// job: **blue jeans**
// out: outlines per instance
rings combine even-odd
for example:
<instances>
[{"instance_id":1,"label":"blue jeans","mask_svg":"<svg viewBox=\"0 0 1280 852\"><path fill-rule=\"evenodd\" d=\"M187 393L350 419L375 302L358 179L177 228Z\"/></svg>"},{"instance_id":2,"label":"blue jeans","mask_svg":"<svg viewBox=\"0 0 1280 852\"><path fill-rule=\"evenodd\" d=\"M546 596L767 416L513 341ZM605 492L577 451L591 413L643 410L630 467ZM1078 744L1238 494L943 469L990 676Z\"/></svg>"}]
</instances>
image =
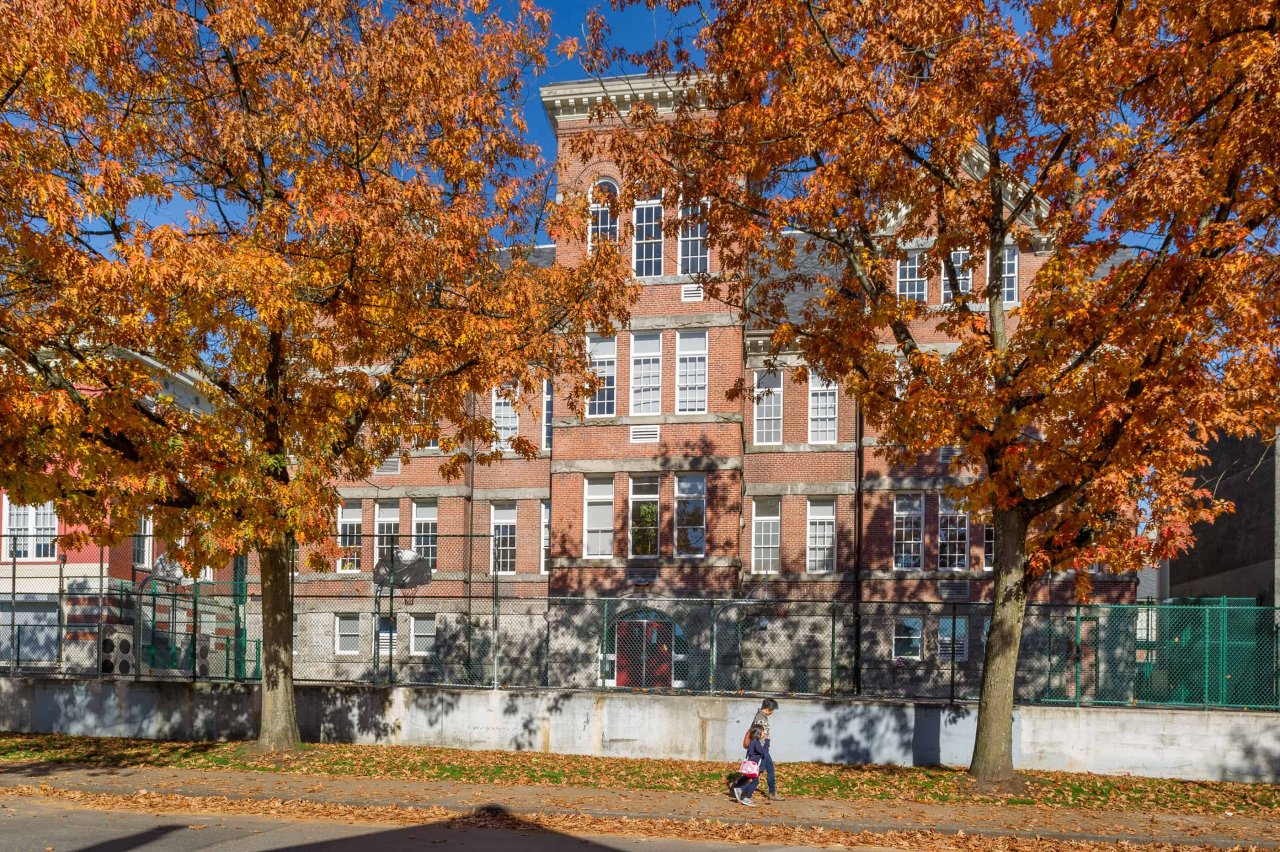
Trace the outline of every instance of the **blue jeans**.
<instances>
[{"instance_id":1,"label":"blue jeans","mask_svg":"<svg viewBox=\"0 0 1280 852\"><path fill-rule=\"evenodd\" d=\"M742 788L742 798L747 799L751 798L759 783L760 776L741 776L734 786Z\"/></svg>"},{"instance_id":2,"label":"blue jeans","mask_svg":"<svg viewBox=\"0 0 1280 852\"><path fill-rule=\"evenodd\" d=\"M767 785L769 794L772 795L776 792L776 784L774 763L770 754L766 754L763 759L759 762L761 771L767 776Z\"/></svg>"}]
</instances>

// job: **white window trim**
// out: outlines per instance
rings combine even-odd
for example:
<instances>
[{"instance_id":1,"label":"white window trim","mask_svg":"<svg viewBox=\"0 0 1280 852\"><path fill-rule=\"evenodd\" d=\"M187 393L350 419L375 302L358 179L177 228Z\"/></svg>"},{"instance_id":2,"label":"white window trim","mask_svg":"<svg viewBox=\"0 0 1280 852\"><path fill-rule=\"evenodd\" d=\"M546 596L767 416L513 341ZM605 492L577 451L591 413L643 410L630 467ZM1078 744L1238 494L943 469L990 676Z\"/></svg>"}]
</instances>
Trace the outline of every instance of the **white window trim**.
<instances>
[{"instance_id":1,"label":"white window trim","mask_svg":"<svg viewBox=\"0 0 1280 852\"><path fill-rule=\"evenodd\" d=\"M632 227L632 249L631 270L634 277L639 280L650 280L662 277L665 272L665 217L664 194L660 193L656 198L638 199L634 203L632 213L633 218ZM636 223L637 213L641 208L654 208L658 208L660 212L659 219L659 272L655 275L641 275L635 270L639 261L638 254L639 243L638 230Z\"/></svg>"},{"instance_id":2,"label":"white window trim","mask_svg":"<svg viewBox=\"0 0 1280 852\"><path fill-rule=\"evenodd\" d=\"M142 517L138 519L137 531L131 543L131 562L134 555L132 545L134 540L141 536L145 549L144 561L140 563L133 561L134 566L151 566L154 562L154 523L151 517ZM5 511L5 519L7 524L7 505Z\"/></svg>"},{"instance_id":3,"label":"white window trim","mask_svg":"<svg viewBox=\"0 0 1280 852\"><path fill-rule=\"evenodd\" d=\"M682 198L677 208L680 219L680 229L677 239L678 250L677 255L677 273L683 275L710 274L710 249L708 243L708 234L703 234L702 241L707 261L707 273L684 273L686 255L685 251L686 239L684 235L684 212L686 205ZM696 204L704 211L709 208L709 199L704 198ZM710 229L705 221L705 212L702 227Z\"/></svg>"},{"instance_id":4,"label":"white window trim","mask_svg":"<svg viewBox=\"0 0 1280 852\"><path fill-rule=\"evenodd\" d=\"M439 561L439 510L438 501L434 499L414 499L411 506L410 537L412 550L417 551L419 534L418 529L419 524L429 523L434 525L435 531L429 535L434 540L433 544L432 575L438 569ZM430 514L425 510L431 509Z\"/></svg>"},{"instance_id":5,"label":"white window trim","mask_svg":"<svg viewBox=\"0 0 1280 852\"><path fill-rule=\"evenodd\" d=\"M610 538L609 554L602 554L588 555L589 527L588 513L591 502L589 495L589 483L593 476L583 476L582 547L583 560L607 560L613 558L616 542L616 485L610 500L610 504L613 521L611 525L612 534ZM604 480L606 478L602 476L598 479ZM611 478L609 483L613 484Z\"/></svg>"},{"instance_id":6,"label":"white window trim","mask_svg":"<svg viewBox=\"0 0 1280 852\"><path fill-rule=\"evenodd\" d=\"M415 651L415 640L419 635L416 629L419 622L431 622L432 629L429 635L434 639L436 635L436 614L410 614L409 655L413 657L425 658L435 656L434 648L429 651Z\"/></svg>"},{"instance_id":7,"label":"white window trim","mask_svg":"<svg viewBox=\"0 0 1280 852\"><path fill-rule=\"evenodd\" d=\"M334 652L335 656L358 656L360 653L360 617L359 613L334 613ZM354 617L356 621L356 629L354 634L342 634L339 628L343 616ZM342 651L340 648L340 638L345 635L354 635L357 639L357 649L353 651Z\"/></svg>"},{"instance_id":8,"label":"white window trim","mask_svg":"<svg viewBox=\"0 0 1280 852\"><path fill-rule=\"evenodd\" d=\"M949 252L949 256L952 266L956 268L956 275L961 294L972 294L973 288L973 269L964 270L960 267L971 264L972 254L966 249L960 249ZM944 263L941 270L941 301L944 305L954 303L946 270L946 266ZM964 255L963 259L957 263L956 255ZM968 287L966 287L966 274Z\"/></svg>"},{"instance_id":9,"label":"white window trim","mask_svg":"<svg viewBox=\"0 0 1280 852\"><path fill-rule=\"evenodd\" d=\"M970 531L971 521L968 512L952 511L943 511L947 500L946 496L940 495L938 500L937 521L937 541L938 571L946 571L965 572L969 570L972 559L971 554L972 543ZM942 566L943 552L943 517L963 517L964 541L964 565L958 568Z\"/></svg>"},{"instance_id":10,"label":"white window trim","mask_svg":"<svg viewBox=\"0 0 1280 852\"><path fill-rule=\"evenodd\" d=\"M983 545L982 568L985 571L993 571L996 554L995 547L994 536L995 532L993 524L989 523L983 526ZM989 529L991 533L993 542L992 551L992 558L990 563L987 562L986 553L986 536Z\"/></svg>"},{"instance_id":11,"label":"white window trim","mask_svg":"<svg viewBox=\"0 0 1280 852\"><path fill-rule=\"evenodd\" d=\"M900 300L909 301L915 301L921 304L928 304L928 275L924 268L924 252L919 250L911 250L906 252L906 256L897 260L895 268L895 293ZM909 280L913 283L923 281L924 289L921 299L917 299L904 294L903 280ZM903 272L903 264L913 259L915 260L916 268L916 276L909 279L904 279Z\"/></svg>"},{"instance_id":12,"label":"white window trim","mask_svg":"<svg viewBox=\"0 0 1280 852\"><path fill-rule=\"evenodd\" d=\"M673 555L678 558L706 558L708 547L708 478L705 473L695 472L675 474L672 483L674 500L673 505ZM679 550L680 535L679 516L679 504L682 498L679 492L679 486L681 477L701 476L703 484L703 492L701 498L703 505L702 540L703 546L701 552L683 552Z\"/></svg>"},{"instance_id":13,"label":"white window trim","mask_svg":"<svg viewBox=\"0 0 1280 852\"><path fill-rule=\"evenodd\" d=\"M923 659L924 651L924 619L920 616L894 616L892 623L891 651L893 659L899 660L919 661ZM915 621L917 629L916 639L919 645L919 653L912 655L897 655L898 621Z\"/></svg>"},{"instance_id":14,"label":"white window trim","mask_svg":"<svg viewBox=\"0 0 1280 852\"><path fill-rule=\"evenodd\" d=\"M811 372L808 387L808 429L807 440L810 445L825 445L838 443L839 437L840 385L834 381L828 382L824 385L815 384L818 380ZM829 440L815 440L814 435L814 417L813 398L816 391L833 393L834 399L834 409L833 438Z\"/></svg>"},{"instance_id":15,"label":"white window trim","mask_svg":"<svg viewBox=\"0 0 1280 852\"><path fill-rule=\"evenodd\" d=\"M509 400L500 396L499 389L495 388L491 392L491 402L490 419L494 422L495 438L495 444L494 449L499 450L504 453L512 451L512 441L519 436L520 426L519 408L514 400ZM510 406L514 420L514 430L512 436L508 438L502 437L498 428L496 415L499 402Z\"/></svg>"},{"instance_id":16,"label":"white window trim","mask_svg":"<svg viewBox=\"0 0 1280 852\"><path fill-rule=\"evenodd\" d=\"M589 413L591 404L594 394L588 397L583 409L583 419L591 419L612 418L617 416L618 404L618 369L617 346L617 336L607 337L600 335L587 335L586 341L589 370L590 368L594 374L592 350L592 337L598 338L601 342L612 341L613 345L613 403L611 412L593 414Z\"/></svg>"},{"instance_id":17,"label":"white window trim","mask_svg":"<svg viewBox=\"0 0 1280 852\"><path fill-rule=\"evenodd\" d=\"M763 576L776 576L781 573L781 508L782 502L780 497L766 497L762 499L777 500L778 509L776 514L762 514L757 511L761 497L756 497L752 501L751 554L751 574ZM757 524L762 522L773 522L778 524L779 540L777 549L778 555L778 570L765 570L758 567L756 539Z\"/></svg>"},{"instance_id":18,"label":"white window trim","mask_svg":"<svg viewBox=\"0 0 1280 852\"><path fill-rule=\"evenodd\" d=\"M655 544L657 552L651 555L637 555L634 550L633 541L634 511L636 500L635 487L635 476L628 476L627 535L628 556L632 559L650 561L657 560L661 554L661 527L660 486L661 478L657 475L659 485L657 494L651 497L647 495L643 498L645 502L657 502L659 509L659 513Z\"/></svg>"},{"instance_id":19,"label":"white window trim","mask_svg":"<svg viewBox=\"0 0 1280 852\"><path fill-rule=\"evenodd\" d=\"M753 372L753 444L759 446L778 446L783 444L785 421L784 392L785 378L784 371L780 367L777 371L765 370L757 370ZM778 435L777 440L760 440L760 407L763 402L773 396L774 392L771 388L765 391L766 396L762 396L760 385L761 376L778 375L778 386L776 391L778 410Z\"/></svg>"},{"instance_id":20,"label":"white window trim","mask_svg":"<svg viewBox=\"0 0 1280 852\"><path fill-rule=\"evenodd\" d=\"M540 573L544 575L549 574L550 521L551 509L550 500L540 500L540 507Z\"/></svg>"},{"instance_id":21,"label":"white window trim","mask_svg":"<svg viewBox=\"0 0 1280 852\"><path fill-rule=\"evenodd\" d=\"M28 563L41 563L50 564L55 563L59 560L62 544L58 537L58 529L61 522L54 508L54 544L53 555L49 557L38 557L33 555L35 547L33 538L28 544L28 557L17 557L17 562ZM1 510L3 514L1 519L4 545L1 555L5 561L12 561L10 554L13 542L11 538L13 534L9 524L11 502L5 492ZM20 506L26 506L32 510L32 526L23 535L33 535L34 525L34 512L37 504L16 504Z\"/></svg>"},{"instance_id":22,"label":"white window trim","mask_svg":"<svg viewBox=\"0 0 1280 852\"><path fill-rule=\"evenodd\" d=\"M835 497L817 497L806 499L806 508L805 546L806 558L806 573L817 575L829 575L835 573L838 556L838 514ZM832 529L832 556L830 568L819 568L815 569L812 557L812 549L810 543L810 534L815 517L812 510L815 499L822 502L830 502L832 509L832 518L820 518L816 520L830 521Z\"/></svg>"},{"instance_id":23,"label":"white window trim","mask_svg":"<svg viewBox=\"0 0 1280 852\"><path fill-rule=\"evenodd\" d=\"M628 413L634 416L655 416L662 413L662 393L663 359L662 348L664 344L664 336L662 332L648 332L638 334L632 331L631 336L630 371L629 380L629 402ZM636 337L654 336L658 337L657 370L658 412L636 413L636 382L635 378L637 357ZM645 354L645 358L654 357Z\"/></svg>"},{"instance_id":24,"label":"white window trim","mask_svg":"<svg viewBox=\"0 0 1280 852\"><path fill-rule=\"evenodd\" d=\"M1006 310L1020 305L1021 295L1020 277L1021 253L1016 244L1006 244L1001 250L1001 256L999 260L999 279L1003 305ZM1014 248L1014 270L1016 298L1012 301L1004 299L1004 291L1003 282L1004 278L1003 255L1004 249ZM987 266L986 270L988 284L990 280L990 273L993 268L993 261L989 248L986 254Z\"/></svg>"},{"instance_id":25,"label":"white window trim","mask_svg":"<svg viewBox=\"0 0 1280 852\"><path fill-rule=\"evenodd\" d=\"M342 501L339 506L337 517L337 530L339 541L339 546L342 547L343 528L343 518L342 513L349 503L357 503L360 518L358 532L352 534L356 541L355 547L357 554L355 567L344 567L347 557L339 556L335 565L335 572L351 574L360 572L362 568L364 540L363 521L363 508L362 501L354 500L350 501Z\"/></svg>"},{"instance_id":26,"label":"white window trim","mask_svg":"<svg viewBox=\"0 0 1280 852\"><path fill-rule=\"evenodd\" d=\"M542 400L542 451L549 451L552 446L552 437L551 433L552 427L551 421L554 409L554 386L550 379L544 379L543 383Z\"/></svg>"},{"instance_id":27,"label":"white window trim","mask_svg":"<svg viewBox=\"0 0 1280 852\"><path fill-rule=\"evenodd\" d=\"M694 415L705 414L709 411L710 389L710 335L708 329L694 329L677 333L674 377L675 401L675 414ZM703 386L703 394L704 398L700 409L681 411L680 359L684 354L693 357L701 356L704 362L706 382ZM704 348L699 352L681 352L681 341L694 339L700 334Z\"/></svg>"},{"instance_id":28,"label":"white window trim","mask_svg":"<svg viewBox=\"0 0 1280 852\"><path fill-rule=\"evenodd\" d=\"M518 521L519 517L518 502L513 500L490 501L490 523L489 572L491 576L513 576L519 572L518 561L518 552L519 532ZM513 537L516 550L513 567L510 571L497 571L495 547L496 541L495 529L497 524L495 516L498 502L504 504L509 503L515 513L515 520L511 522L503 521L504 525L510 523L516 527L516 533Z\"/></svg>"},{"instance_id":29,"label":"white window trim","mask_svg":"<svg viewBox=\"0 0 1280 852\"><path fill-rule=\"evenodd\" d=\"M891 519L896 523L896 518L900 515L897 511L897 497L918 497L920 501L920 511L909 515L920 519L920 537L919 544L920 554L919 565L915 567L901 567L897 565L896 554L896 529L891 527L891 557L894 571L925 571L924 557L925 553L925 529L927 518L927 501L923 492L891 492L893 503L891 510Z\"/></svg>"},{"instance_id":30,"label":"white window trim","mask_svg":"<svg viewBox=\"0 0 1280 852\"><path fill-rule=\"evenodd\" d=\"M620 197L620 188L617 181L608 177L600 177L593 182L591 188L591 196L589 200L586 241L588 254L592 251L594 244L592 233L594 229L595 213L602 209L608 211L608 205L595 202L595 189L602 184L607 183L612 187L615 201ZM615 235L615 241L620 238L620 222L616 214L610 214L614 215L613 228Z\"/></svg>"}]
</instances>

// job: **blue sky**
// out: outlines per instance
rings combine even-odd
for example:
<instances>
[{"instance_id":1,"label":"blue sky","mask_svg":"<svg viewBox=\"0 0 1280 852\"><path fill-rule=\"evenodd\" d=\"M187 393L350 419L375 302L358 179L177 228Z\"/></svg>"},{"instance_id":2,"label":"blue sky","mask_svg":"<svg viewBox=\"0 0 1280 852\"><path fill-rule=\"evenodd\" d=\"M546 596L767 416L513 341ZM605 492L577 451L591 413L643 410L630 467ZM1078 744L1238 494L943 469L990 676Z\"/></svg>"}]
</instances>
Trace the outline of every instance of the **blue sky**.
<instances>
[{"instance_id":1,"label":"blue sky","mask_svg":"<svg viewBox=\"0 0 1280 852\"><path fill-rule=\"evenodd\" d=\"M592 8L602 8L611 27L612 32L611 43L629 50L642 50L650 48L657 40L666 34L666 19L659 13L650 11L639 5L618 13L601 4L599 0L542 0L540 5L551 13L553 30L557 39L576 37L582 40L584 21ZM545 84L580 79L587 76L576 59L565 59L553 53L548 71L540 77L530 79L526 112L530 135L541 146L545 157L552 159L555 153L555 143L553 131L542 109L537 89ZM639 69L628 69L631 74Z\"/></svg>"}]
</instances>

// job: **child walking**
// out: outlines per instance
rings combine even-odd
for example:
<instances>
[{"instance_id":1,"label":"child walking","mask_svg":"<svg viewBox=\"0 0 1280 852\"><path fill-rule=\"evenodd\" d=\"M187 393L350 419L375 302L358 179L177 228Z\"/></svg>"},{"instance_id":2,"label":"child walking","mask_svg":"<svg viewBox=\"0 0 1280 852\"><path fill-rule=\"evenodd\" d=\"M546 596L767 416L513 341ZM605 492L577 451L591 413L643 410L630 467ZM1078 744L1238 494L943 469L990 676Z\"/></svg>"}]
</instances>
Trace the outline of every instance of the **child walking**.
<instances>
[{"instance_id":1,"label":"child walking","mask_svg":"<svg viewBox=\"0 0 1280 852\"><path fill-rule=\"evenodd\" d=\"M733 786L733 795L740 804L751 807L755 806L752 797L760 781L759 771L768 756L769 743L764 737L764 728L758 725L752 725L748 735L748 739L745 762L755 763L756 769L755 773L743 773L737 782Z\"/></svg>"}]
</instances>

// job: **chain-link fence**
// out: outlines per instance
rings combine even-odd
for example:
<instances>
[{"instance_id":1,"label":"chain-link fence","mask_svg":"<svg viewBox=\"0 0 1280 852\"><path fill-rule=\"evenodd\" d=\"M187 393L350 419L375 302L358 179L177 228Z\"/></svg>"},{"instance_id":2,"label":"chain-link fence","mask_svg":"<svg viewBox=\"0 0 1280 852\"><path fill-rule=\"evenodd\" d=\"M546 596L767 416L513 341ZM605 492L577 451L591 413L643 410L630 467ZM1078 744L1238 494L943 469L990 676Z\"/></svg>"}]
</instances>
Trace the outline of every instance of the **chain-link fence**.
<instances>
[{"instance_id":1,"label":"chain-link fence","mask_svg":"<svg viewBox=\"0 0 1280 852\"><path fill-rule=\"evenodd\" d=\"M587 595L548 596L548 540L516 539L513 521L495 507L486 535L438 535L434 507L415 506L409 527L394 516L380 517L370 535L353 515L331 540L291 551L294 679L312 682L574 689L617 689L874 697L958 701L978 698L990 619L989 603L695 598ZM254 682L262 676L262 600L257 556L238 557L225 565L180 567L180 551L141 533L117 546L68 555L52 536L6 536L0 572L0 672L87 677L135 677ZM1245 600L1217 599L1128 605L1030 605L1024 623L1017 689L1022 702L1091 705L1149 705L1280 709L1277 627L1280 611Z\"/></svg>"},{"instance_id":2,"label":"chain-link fence","mask_svg":"<svg viewBox=\"0 0 1280 852\"><path fill-rule=\"evenodd\" d=\"M563 597L527 593L538 585L478 572L451 582L468 587L461 595L444 584L394 590L367 580L295 579L293 665L297 681L512 688L611 689L877 697L953 701L977 699L990 615L988 604L879 601L856 603L789 600ZM1018 696L1026 704L1149 705L1278 709L1277 609L1219 601L1124 605L1033 605L1028 608L1020 656ZM252 682L261 676L261 596L250 582L132 583L111 580L102 593L65 592L38 602L22 599L0 603L0 671L86 677L140 677Z\"/></svg>"}]
</instances>

